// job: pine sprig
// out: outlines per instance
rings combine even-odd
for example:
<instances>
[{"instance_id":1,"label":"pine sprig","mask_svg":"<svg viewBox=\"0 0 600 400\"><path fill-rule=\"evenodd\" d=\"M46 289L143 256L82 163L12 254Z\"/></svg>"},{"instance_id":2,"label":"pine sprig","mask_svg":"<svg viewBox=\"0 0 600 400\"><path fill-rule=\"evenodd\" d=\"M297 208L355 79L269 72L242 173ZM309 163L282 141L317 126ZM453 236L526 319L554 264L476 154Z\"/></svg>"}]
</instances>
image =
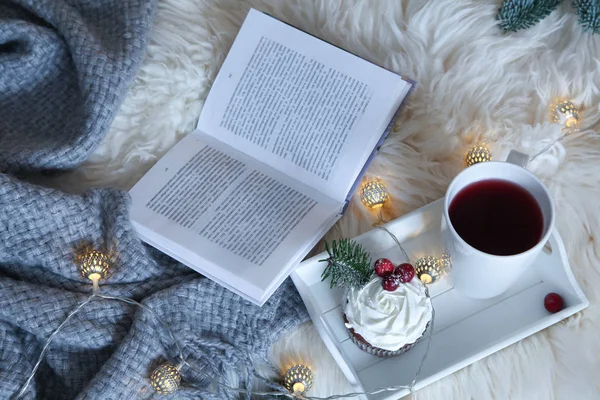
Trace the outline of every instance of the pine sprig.
<instances>
[{"instance_id":1,"label":"pine sprig","mask_svg":"<svg viewBox=\"0 0 600 400\"><path fill-rule=\"evenodd\" d=\"M529 28L550 14L555 9L562 0L505 0L501 7L497 16L500 26L503 31L516 31Z\"/></svg>"},{"instance_id":2,"label":"pine sprig","mask_svg":"<svg viewBox=\"0 0 600 400\"><path fill-rule=\"evenodd\" d=\"M573 0L573 7L575 8L579 23L586 31L591 31L595 33L600 33L600 0Z\"/></svg>"},{"instance_id":3,"label":"pine sprig","mask_svg":"<svg viewBox=\"0 0 600 400\"><path fill-rule=\"evenodd\" d=\"M327 261L327 266L324 270L321 277L324 280L331 277L330 288L343 286L354 287L360 287L366 284L371 278L373 271L370 258L369 253L365 251L361 245L353 241L345 239L331 241L331 246L325 241L326 250L329 256L328 258L320 261Z\"/></svg>"}]
</instances>

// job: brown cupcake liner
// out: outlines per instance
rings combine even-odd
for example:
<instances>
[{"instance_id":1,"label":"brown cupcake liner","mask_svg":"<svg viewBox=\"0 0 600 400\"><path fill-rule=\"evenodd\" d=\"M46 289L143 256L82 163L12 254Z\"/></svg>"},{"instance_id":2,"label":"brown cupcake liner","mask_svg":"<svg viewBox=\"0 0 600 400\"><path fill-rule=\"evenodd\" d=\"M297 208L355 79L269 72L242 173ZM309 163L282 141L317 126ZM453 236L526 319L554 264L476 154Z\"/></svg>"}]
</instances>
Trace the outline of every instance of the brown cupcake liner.
<instances>
[{"instance_id":1,"label":"brown cupcake liner","mask_svg":"<svg viewBox=\"0 0 600 400\"><path fill-rule=\"evenodd\" d=\"M425 329L419 338L415 342L405 345L399 349L394 351L382 349L374 346L367 342L362 336L355 332L353 328L347 328L350 335L351 340L362 350L372 355L383 358L388 357L397 356L409 350L414 347L417 342L423 338L429 327L430 322L428 322ZM348 322L344 314L344 319L347 324Z\"/></svg>"}]
</instances>

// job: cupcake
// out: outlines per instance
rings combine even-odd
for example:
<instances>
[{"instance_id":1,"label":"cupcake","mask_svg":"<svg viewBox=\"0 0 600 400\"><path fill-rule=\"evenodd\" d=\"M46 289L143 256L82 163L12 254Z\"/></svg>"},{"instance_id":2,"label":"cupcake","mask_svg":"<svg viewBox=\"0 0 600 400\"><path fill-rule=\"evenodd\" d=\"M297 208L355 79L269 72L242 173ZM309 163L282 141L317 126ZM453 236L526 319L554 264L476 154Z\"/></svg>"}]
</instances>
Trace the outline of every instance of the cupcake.
<instances>
[{"instance_id":1,"label":"cupcake","mask_svg":"<svg viewBox=\"0 0 600 400\"><path fill-rule=\"evenodd\" d=\"M345 325L349 332L352 340L362 350L379 357L386 357L398 355L410 349L423 336L432 318L432 305L424 286L415 276L414 269L409 263L402 264L394 269L392 263L386 259L376 260L375 267L376 276L362 286L348 288L347 298L343 308Z\"/></svg>"}]
</instances>

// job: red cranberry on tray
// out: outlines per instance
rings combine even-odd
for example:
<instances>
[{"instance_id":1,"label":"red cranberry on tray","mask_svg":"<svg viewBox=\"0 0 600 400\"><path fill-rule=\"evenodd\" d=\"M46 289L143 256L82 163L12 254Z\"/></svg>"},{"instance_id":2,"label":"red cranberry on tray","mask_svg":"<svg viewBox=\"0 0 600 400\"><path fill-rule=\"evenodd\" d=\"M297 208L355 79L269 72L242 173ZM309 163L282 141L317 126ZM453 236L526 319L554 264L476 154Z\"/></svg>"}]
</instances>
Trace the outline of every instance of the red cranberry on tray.
<instances>
[{"instance_id":1,"label":"red cranberry on tray","mask_svg":"<svg viewBox=\"0 0 600 400\"><path fill-rule=\"evenodd\" d=\"M562 297L558 294L556 293L550 293L544 297L544 306L548 312L552 313L556 313L560 311L564 308L564 301Z\"/></svg>"}]
</instances>

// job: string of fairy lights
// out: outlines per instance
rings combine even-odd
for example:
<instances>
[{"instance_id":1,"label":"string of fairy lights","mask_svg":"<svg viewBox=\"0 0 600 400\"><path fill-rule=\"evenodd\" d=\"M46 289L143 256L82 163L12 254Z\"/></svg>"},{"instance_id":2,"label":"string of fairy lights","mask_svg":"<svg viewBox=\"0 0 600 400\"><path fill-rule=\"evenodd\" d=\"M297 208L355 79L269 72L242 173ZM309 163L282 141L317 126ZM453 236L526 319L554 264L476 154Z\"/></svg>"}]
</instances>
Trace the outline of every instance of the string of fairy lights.
<instances>
[{"instance_id":1,"label":"string of fairy lights","mask_svg":"<svg viewBox=\"0 0 600 400\"><path fill-rule=\"evenodd\" d=\"M178 353L176 362L164 362L154 369L149 376L150 383L157 393L166 395L176 392L182 384L181 370L184 365L205 376L206 374L186 361L180 344L170 327L160 316L149 307L130 298L100 294L100 281L104 280L111 272L110 258L105 252L95 249L88 249L80 253L78 260L78 266L83 277L92 282L92 294L69 313L63 322L49 335L31 372L15 398L20 399L25 393L36 373L53 339L81 309L93 300L99 299L124 302L139 307L156 318L169 334L170 339L176 346ZM218 385L233 392L258 396L268 396L307 400L329 400L381 393L388 391L409 390L415 399L414 388L429 351L433 331L432 327L428 336L427 348L410 385L391 386L366 392L358 392L322 397L309 397L305 395L314 384L314 374L310 367L301 363L296 363L284 372L281 381L286 391L274 392L262 392L230 387L217 381ZM378 178L364 183L360 191L360 198L365 207L377 211L378 219L374 225L390 234L407 260L408 257L401 244L393 234L383 226L382 209L390 197L385 183ZM579 111L571 101L560 101L551 107L551 121L563 125L563 135L529 159L529 162L543 153L572 133L580 131L577 127L579 120ZM416 275L423 284L427 285L438 281L451 267L449 258L445 253L437 257L430 255L419 258L414 264ZM465 156L465 163L467 167L478 163L492 160L492 153L486 145L478 144L469 149ZM194 388L194 382L187 382Z\"/></svg>"},{"instance_id":2,"label":"string of fairy lights","mask_svg":"<svg viewBox=\"0 0 600 400\"><path fill-rule=\"evenodd\" d=\"M79 269L83 277L91 281L92 285L92 294L75 308L48 338L30 374L14 399L22 398L34 377L53 339L72 318L89 303L93 300L100 299L118 301L137 306L151 314L162 326L166 330L178 353L176 362L163 362L152 371L149 377L150 383L156 392L163 395L168 395L177 391L182 383L181 368L185 366L208 378L212 378L203 371L188 362L184 356L183 349L169 325L154 311L149 307L130 298L100 294L100 281L104 280L111 273L111 265L109 256L105 252L95 249L84 249L77 257ZM429 352L436 310L432 309L432 318L427 343L427 347L412 381L409 385L399 385L376 389L364 392L357 392L321 397L313 397L304 395L313 385L314 375L310 367L302 364L295 364L285 371L282 378L283 385L287 391L254 391L231 387L217 381L218 385L229 391L257 396L266 396L305 400L330 400L382 393L388 391L409 390L416 399L414 388ZM379 227L391 235L408 260L406 252L396 237L384 227ZM193 382L188 382L193 387L197 387Z\"/></svg>"}]
</instances>

